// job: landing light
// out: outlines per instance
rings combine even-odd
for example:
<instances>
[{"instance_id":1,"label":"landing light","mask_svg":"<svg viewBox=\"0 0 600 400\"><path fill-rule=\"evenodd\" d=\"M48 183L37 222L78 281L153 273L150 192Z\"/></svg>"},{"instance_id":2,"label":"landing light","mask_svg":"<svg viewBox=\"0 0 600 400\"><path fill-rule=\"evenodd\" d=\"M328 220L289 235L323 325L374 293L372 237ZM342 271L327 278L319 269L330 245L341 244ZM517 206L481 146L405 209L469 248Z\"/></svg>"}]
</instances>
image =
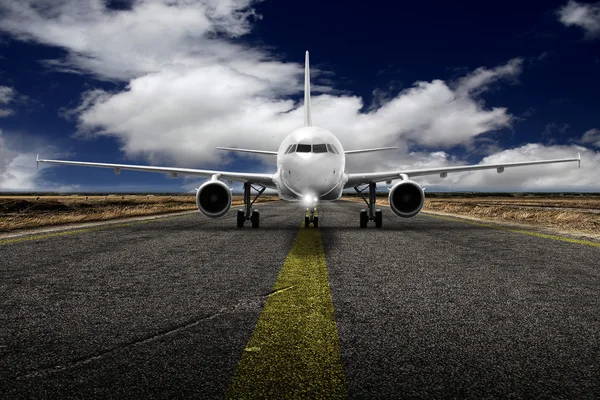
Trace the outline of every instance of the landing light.
<instances>
[{"instance_id":1,"label":"landing light","mask_svg":"<svg viewBox=\"0 0 600 400\"><path fill-rule=\"evenodd\" d=\"M303 200L306 206L309 206L313 204L317 203L318 199L317 197L309 194L305 195L304 194Z\"/></svg>"}]
</instances>

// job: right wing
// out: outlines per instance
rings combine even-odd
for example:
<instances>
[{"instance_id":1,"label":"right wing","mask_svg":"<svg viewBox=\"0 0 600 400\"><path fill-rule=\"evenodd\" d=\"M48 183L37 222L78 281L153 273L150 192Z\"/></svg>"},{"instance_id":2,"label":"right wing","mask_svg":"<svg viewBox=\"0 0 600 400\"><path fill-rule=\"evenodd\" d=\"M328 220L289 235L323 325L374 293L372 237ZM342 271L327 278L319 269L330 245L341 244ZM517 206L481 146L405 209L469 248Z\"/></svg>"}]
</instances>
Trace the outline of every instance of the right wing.
<instances>
[{"instance_id":1,"label":"right wing","mask_svg":"<svg viewBox=\"0 0 600 400\"><path fill-rule=\"evenodd\" d=\"M474 165L451 167L443 167L424 169L405 170L347 174L348 179L344 186L345 188L349 188L373 182L389 181L406 177L411 178L419 176L432 175L438 174L442 177L446 177L448 173L469 171L491 169L496 169L500 173L504 171L504 168L556 163L573 162L578 161L580 166L581 158L579 153L577 158L531 161L507 163Z\"/></svg>"},{"instance_id":2,"label":"right wing","mask_svg":"<svg viewBox=\"0 0 600 400\"><path fill-rule=\"evenodd\" d=\"M39 155L36 160L38 164L41 162L55 164L93 167L108 168L112 168L117 175L122 170L128 170L152 172L167 173L174 177L180 175L187 175L204 177L208 178L215 177L219 179L241 182L246 182L255 183L270 188L276 188L273 179L273 174L247 173L243 173L224 171L205 170L167 167L161 167L137 165L102 163L72 161L39 159Z\"/></svg>"},{"instance_id":3,"label":"right wing","mask_svg":"<svg viewBox=\"0 0 600 400\"><path fill-rule=\"evenodd\" d=\"M216 147L216 149L222 150L233 151L251 153L267 155L278 155L277 151L256 150L244 149L235 148L223 147Z\"/></svg>"}]
</instances>

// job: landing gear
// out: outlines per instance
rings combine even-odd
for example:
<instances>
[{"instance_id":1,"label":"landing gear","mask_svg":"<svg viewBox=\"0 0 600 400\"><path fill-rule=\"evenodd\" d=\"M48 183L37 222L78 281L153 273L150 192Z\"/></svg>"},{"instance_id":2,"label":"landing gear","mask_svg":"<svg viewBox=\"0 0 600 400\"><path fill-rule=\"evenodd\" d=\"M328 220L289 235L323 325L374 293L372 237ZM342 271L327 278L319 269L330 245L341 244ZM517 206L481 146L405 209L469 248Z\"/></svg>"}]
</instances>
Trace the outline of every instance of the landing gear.
<instances>
[{"instance_id":1,"label":"landing gear","mask_svg":"<svg viewBox=\"0 0 600 400\"><path fill-rule=\"evenodd\" d=\"M314 208L307 208L304 223L305 228L308 228L312 222L314 228L318 228L319 224L319 219L316 207L312 207Z\"/></svg>"},{"instance_id":2,"label":"landing gear","mask_svg":"<svg viewBox=\"0 0 600 400\"><path fill-rule=\"evenodd\" d=\"M367 205L368 209L364 209L360 211L360 228L366 228L369 221L374 221L376 228L382 228L382 213L380 209L375 209L376 199L376 183L372 182L365 187L361 189L358 187L354 187L355 191L360 195ZM368 201L363 192L369 189L369 196Z\"/></svg>"},{"instance_id":3,"label":"landing gear","mask_svg":"<svg viewBox=\"0 0 600 400\"><path fill-rule=\"evenodd\" d=\"M369 219L368 217L367 210L364 210L364 209L360 211L360 228L366 228Z\"/></svg>"},{"instance_id":4,"label":"landing gear","mask_svg":"<svg viewBox=\"0 0 600 400\"><path fill-rule=\"evenodd\" d=\"M375 214L374 219L376 228L381 228L382 226L382 214L381 210L377 209L375 212Z\"/></svg>"},{"instance_id":5,"label":"landing gear","mask_svg":"<svg viewBox=\"0 0 600 400\"><path fill-rule=\"evenodd\" d=\"M244 183L244 193L243 197L244 201L244 208L237 211L237 227L241 229L244 225L245 221L251 221L252 228L259 228L260 214L258 210L253 210L252 206L254 203L265 190L265 187L260 186L259 188L254 187L249 183ZM254 189L257 193L253 200L251 198L251 189Z\"/></svg>"},{"instance_id":6,"label":"landing gear","mask_svg":"<svg viewBox=\"0 0 600 400\"><path fill-rule=\"evenodd\" d=\"M238 210L237 213L237 226L238 228L242 228L244 225L245 219L245 215L244 210Z\"/></svg>"},{"instance_id":7,"label":"landing gear","mask_svg":"<svg viewBox=\"0 0 600 400\"><path fill-rule=\"evenodd\" d=\"M251 219L252 227L253 228L259 228L259 225L260 215L259 211L255 210L256 211L252 211Z\"/></svg>"}]
</instances>

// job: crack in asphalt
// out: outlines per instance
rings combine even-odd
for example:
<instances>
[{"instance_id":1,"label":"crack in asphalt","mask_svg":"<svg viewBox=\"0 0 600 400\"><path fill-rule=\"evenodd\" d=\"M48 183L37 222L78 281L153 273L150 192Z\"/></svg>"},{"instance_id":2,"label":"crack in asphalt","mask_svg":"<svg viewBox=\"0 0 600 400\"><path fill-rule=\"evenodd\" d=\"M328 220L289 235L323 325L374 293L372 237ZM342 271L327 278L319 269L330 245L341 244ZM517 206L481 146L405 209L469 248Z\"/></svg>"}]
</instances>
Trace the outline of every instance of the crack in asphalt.
<instances>
[{"instance_id":1,"label":"crack in asphalt","mask_svg":"<svg viewBox=\"0 0 600 400\"><path fill-rule=\"evenodd\" d=\"M257 296L241 300L231 306L222 308L212 314L198 318L186 323L167 330L160 331L154 335L122 344L94 355L82 357L71 361L65 365L57 365L50 367L34 370L15 377L16 380L21 380L49 375L54 373L66 371L104 358L130 348L148 344L163 338L171 336L194 327L206 321L214 319L224 315L236 312L262 307L269 296L291 289L293 285L270 293L266 295Z\"/></svg>"}]
</instances>

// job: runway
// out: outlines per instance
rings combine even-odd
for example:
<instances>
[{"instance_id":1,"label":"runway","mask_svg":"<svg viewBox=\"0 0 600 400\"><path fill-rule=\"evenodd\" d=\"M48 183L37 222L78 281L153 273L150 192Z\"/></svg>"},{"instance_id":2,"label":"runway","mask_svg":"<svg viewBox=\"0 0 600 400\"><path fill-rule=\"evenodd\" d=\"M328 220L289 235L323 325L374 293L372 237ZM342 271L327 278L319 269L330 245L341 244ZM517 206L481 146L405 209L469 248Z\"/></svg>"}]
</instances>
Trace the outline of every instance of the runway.
<instances>
[{"instance_id":1,"label":"runway","mask_svg":"<svg viewBox=\"0 0 600 400\"><path fill-rule=\"evenodd\" d=\"M0 243L0 398L235 398L258 393L244 387L258 382L271 397L312 397L329 387L338 397L363 398L525 398L600 398L600 248L425 215L408 220L397 218L384 206L383 229L359 229L360 203L342 202L321 205L318 233L302 233L303 210L296 204L275 202L256 205L261 212L261 228L236 228L234 211L217 221L194 214L11 242ZM269 375L286 370L300 377L269 382ZM325 385L303 385L302 374L311 372L311 382L321 379ZM306 265L318 271L299 278ZM255 344L275 338L270 347ZM307 308L300 304L306 298L312 299ZM308 294L293 298L306 289Z\"/></svg>"}]
</instances>

